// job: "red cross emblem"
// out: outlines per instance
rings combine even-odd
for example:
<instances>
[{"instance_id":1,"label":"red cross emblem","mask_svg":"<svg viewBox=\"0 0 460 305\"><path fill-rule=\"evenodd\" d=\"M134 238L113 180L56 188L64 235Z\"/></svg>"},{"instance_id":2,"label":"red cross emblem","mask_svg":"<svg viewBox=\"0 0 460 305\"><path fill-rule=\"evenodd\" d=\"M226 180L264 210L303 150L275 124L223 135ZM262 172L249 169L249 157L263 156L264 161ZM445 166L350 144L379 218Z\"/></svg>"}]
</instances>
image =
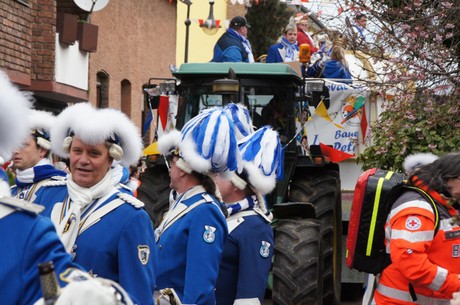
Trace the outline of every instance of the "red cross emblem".
<instances>
[{"instance_id":1,"label":"red cross emblem","mask_svg":"<svg viewBox=\"0 0 460 305\"><path fill-rule=\"evenodd\" d=\"M418 217L410 216L406 221L406 229L411 230L411 231L419 229L421 226L421 221Z\"/></svg>"}]
</instances>

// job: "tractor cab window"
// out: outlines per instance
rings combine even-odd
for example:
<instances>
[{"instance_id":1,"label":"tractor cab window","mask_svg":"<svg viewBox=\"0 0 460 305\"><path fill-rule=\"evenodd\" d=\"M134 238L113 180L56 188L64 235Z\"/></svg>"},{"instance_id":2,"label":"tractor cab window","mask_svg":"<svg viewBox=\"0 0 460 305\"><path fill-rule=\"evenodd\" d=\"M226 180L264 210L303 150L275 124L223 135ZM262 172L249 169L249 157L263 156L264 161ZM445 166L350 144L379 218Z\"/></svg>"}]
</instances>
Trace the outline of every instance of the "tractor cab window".
<instances>
[{"instance_id":1,"label":"tractor cab window","mask_svg":"<svg viewBox=\"0 0 460 305\"><path fill-rule=\"evenodd\" d=\"M211 86L202 86L189 93L186 98L184 122L188 121L204 109L211 108L217 108L221 109L230 102L241 102L248 108L255 127L259 128L266 125L270 125L279 132L282 142L288 141L288 132L289 128L288 123L289 111L287 106L290 105L289 98L282 93L283 91L270 86L241 86L238 94L217 94L213 92Z\"/></svg>"}]
</instances>

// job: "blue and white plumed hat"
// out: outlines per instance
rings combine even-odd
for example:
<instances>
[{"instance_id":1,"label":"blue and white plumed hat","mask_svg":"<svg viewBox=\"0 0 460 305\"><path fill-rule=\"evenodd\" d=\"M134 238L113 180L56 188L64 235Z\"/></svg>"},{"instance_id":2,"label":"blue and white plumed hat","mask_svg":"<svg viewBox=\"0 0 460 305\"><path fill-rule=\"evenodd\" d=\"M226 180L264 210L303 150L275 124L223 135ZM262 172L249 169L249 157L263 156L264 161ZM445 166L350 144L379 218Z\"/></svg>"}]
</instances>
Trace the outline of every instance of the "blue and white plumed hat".
<instances>
[{"instance_id":1,"label":"blue and white plumed hat","mask_svg":"<svg viewBox=\"0 0 460 305\"><path fill-rule=\"evenodd\" d=\"M404 159L403 163L403 167L405 171L405 173L409 175L413 173L415 170L424 165L429 164L437 160L439 157L431 153L416 153L414 154L409 155Z\"/></svg>"},{"instance_id":2,"label":"blue and white plumed hat","mask_svg":"<svg viewBox=\"0 0 460 305\"><path fill-rule=\"evenodd\" d=\"M236 172L228 173L233 184L240 189L244 190L248 183L255 192L264 195L270 193L276 187L276 181L282 179L284 175L283 160L283 152L278 133L269 126L264 126L238 142L238 146L242 157L243 167L242 171L239 171L237 176Z\"/></svg>"},{"instance_id":3,"label":"blue and white plumed hat","mask_svg":"<svg viewBox=\"0 0 460 305\"><path fill-rule=\"evenodd\" d=\"M224 110L233 122L235 126L236 137L238 141L239 140L245 137L254 132L254 129L249 110L245 106L240 103L237 104L233 103L228 103L224 108Z\"/></svg>"},{"instance_id":4,"label":"blue and white plumed hat","mask_svg":"<svg viewBox=\"0 0 460 305\"><path fill-rule=\"evenodd\" d=\"M6 160L9 160L14 150L20 147L25 140L29 132L27 121L28 117L27 114L30 110L33 101L32 96L28 93L21 92L18 88L11 83L6 74L2 71L0 71L0 165Z\"/></svg>"},{"instance_id":5,"label":"blue and white plumed hat","mask_svg":"<svg viewBox=\"0 0 460 305\"><path fill-rule=\"evenodd\" d=\"M50 135L50 129L54 124L56 117L52 113L44 111L35 110L31 110L29 114L29 127L33 136L37 139L37 144L42 147L48 150L52 149L51 148Z\"/></svg>"},{"instance_id":6,"label":"blue and white plumed hat","mask_svg":"<svg viewBox=\"0 0 460 305\"><path fill-rule=\"evenodd\" d=\"M161 137L158 142L158 149L162 155L169 155L174 154L181 158L175 164L182 170L190 174L194 171L206 175L212 173L222 172L226 170L233 171L237 169L239 156L235 134L235 128L231 120L223 110L213 109L204 109L202 112L185 124L180 133L176 129Z\"/></svg>"},{"instance_id":7,"label":"blue and white plumed hat","mask_svg":"<svg viewBox=\"0 0 460 305\"><path fill-rule=\"evenodd\" d=\"M51 140L53 152L59 156L65 158L69 158L70 146L75 135L77 137L85 143L91 145L95 145L106 142L109 146L109 154L115 160L126 166L136 163L141 155L142 149L142 144L140 135L138 129L130 119L119 110L106 108L104 109L96 109L88 103L79 103L67 108L58 115L55 123L51 130Z\"/></svg>"}]
</instances>

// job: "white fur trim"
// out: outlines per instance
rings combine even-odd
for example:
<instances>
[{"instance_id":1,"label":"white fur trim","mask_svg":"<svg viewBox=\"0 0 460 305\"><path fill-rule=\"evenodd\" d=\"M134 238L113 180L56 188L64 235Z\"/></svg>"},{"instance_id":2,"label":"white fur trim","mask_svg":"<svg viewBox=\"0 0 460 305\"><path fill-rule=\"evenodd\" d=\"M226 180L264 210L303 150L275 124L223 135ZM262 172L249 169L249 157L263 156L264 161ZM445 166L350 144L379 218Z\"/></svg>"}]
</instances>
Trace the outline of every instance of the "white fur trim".
<instances>
[{"instance_id":1,"label":"white fur trim","mask_svg":"<svg viewBox=\"0 0 460 305\"><path fill-rule=\"evenodd\" d=\"M51 127L53 126L57 118L50 112L35 110L31 110L28 117L29 119L29 127L32 132L37 129L43 129L46 133L50 134ZM51 142L47 139L38 136L37 140L37 144L45 149L50 150L51 148Z\"/></svg>"},{"instance_id":2,"label":"white fur trim","mask_svg":"<svg viewBox=\"0 0 460 305\"><path fill-rule=\"evenodd\" d=\"M142 147L141 138L138 129L130 119L125 114L118 110L114 109L97 109L87 103L80 103L67 108L57 117L55 125L51 129L51 142L53 152L62 157L68 158L68 153L67 142L63 145L70 130L85 143L92 145L103 143L110 139L115 134L119 136L122 153L117 154L120 156L120 163L126 166L136 163L141 155Z\"/></svg>"},{"instance_id":3,"label":"white fur trim","mask_svg":"<svg viewBox=\"0 0 460 305\"><path fill-rule=\"evenodd\" d=\"M404 160L403 165L404 171L405 169L406 174L410 175L412 172L421 166L432 163L433 162L439 158L435 155L431 153L417 153L407 156Z\"/></svg>"},{"instance_id":4,"label":"white fur trim","mask_svg":"<svg viewBox=\"0 0 460 305\"><path fill-rule=\"evenodd\" d=\"M243 166L247 173L249 182L254 189L258 192L260 192L263 196L269 193L275 188L276 184L276 175L275 171L272 175L268 176L262 173L258 166L250 162L243 161Z\"/></svg>"},{"instance_id":5,"label":"white fur trim","mask_svg":"<svg viewBox=\"0 0 460 305\"><path fill-rule=\"evenodd\" d=\"M165 134L159 138L158 143L158 149L160 153L161 154L165 156L169 155L170 151L176 147L180 141L181 136L179 131L175 130L171 130L169 133Z\"/></svg>"},{"instance_id":6,"label":"white fur trim","mask_svg":"<svg viewBox=\"0 0 460 305\"><path fill-rule=\"evenodd\" d=\"M180 155L196 172L204 174L208 173L212 169L210 160L207 160L197 153L196 148L196 144L192 139L187 138L179 143Z\"/></svg>"},{"instance_id":7,"label":"white fur trim","mask_svg":"<svg viewBox=\"0 0 460 305\"><path fill-rule=\"evenodd\" d=\"M33 99L32 94L22 92L14 85L10 81L5 72L0 71L0 152L0 156L5 160L9 160L14 150L20 147L29 133L27 121L28 119L27 113L32 105Z\"/></svg>"}]
</instances>

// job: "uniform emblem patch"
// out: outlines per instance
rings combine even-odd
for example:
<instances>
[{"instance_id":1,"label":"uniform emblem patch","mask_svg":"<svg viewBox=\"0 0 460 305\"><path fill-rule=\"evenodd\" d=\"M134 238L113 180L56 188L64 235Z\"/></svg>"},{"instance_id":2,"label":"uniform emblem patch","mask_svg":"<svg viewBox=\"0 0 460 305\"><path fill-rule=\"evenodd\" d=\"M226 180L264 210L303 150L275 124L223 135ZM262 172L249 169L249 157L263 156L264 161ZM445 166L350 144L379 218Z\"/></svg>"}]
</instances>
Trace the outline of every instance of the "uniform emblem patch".
<instances>
[{"instance_id":1,"label":"uniform emblem patch","mask_svg":"<svg viewBox=\"0 0 460 305\"><path fill-rule=\"evenodd\" d=\"M406 229L413 231L419 229L421 226L421 221L418 217L410 216L406 221Z\"/></svg>"},{"instance_id":2,"label":"uniform emblem patch","mask_svg":"<svg viewBox=\"0 0 460 305\"><path fill-rule=\"evenodd\" d=\"M145 245L139 245L138 248L138 255L140 262L144 265L148 264L150 252L149 246Z\"/></svg>"},{"instance_id":3,"label":"uniform emblem patch","mask_svg":"<svg viewBox=\"0 0 460 305\"><path fill-rule=\"evenodd\" d=\"M205 225L205 230L203 234L203 240L207 243L213 243L215 240L215 234L216 228L214 227Z\"/></svg>"},{"instance_id":4,"label":"uniform emblem patch","mask_svg":"<svg viewBox=\"0 0 460 305\"><path fill-rule=\"evenodd\" d=\"M267 258L269 256L270 252L270 248L271 244L265 241L262 241L262 242L259 253L263 258Z\"/></svg>"}]
</instances>

